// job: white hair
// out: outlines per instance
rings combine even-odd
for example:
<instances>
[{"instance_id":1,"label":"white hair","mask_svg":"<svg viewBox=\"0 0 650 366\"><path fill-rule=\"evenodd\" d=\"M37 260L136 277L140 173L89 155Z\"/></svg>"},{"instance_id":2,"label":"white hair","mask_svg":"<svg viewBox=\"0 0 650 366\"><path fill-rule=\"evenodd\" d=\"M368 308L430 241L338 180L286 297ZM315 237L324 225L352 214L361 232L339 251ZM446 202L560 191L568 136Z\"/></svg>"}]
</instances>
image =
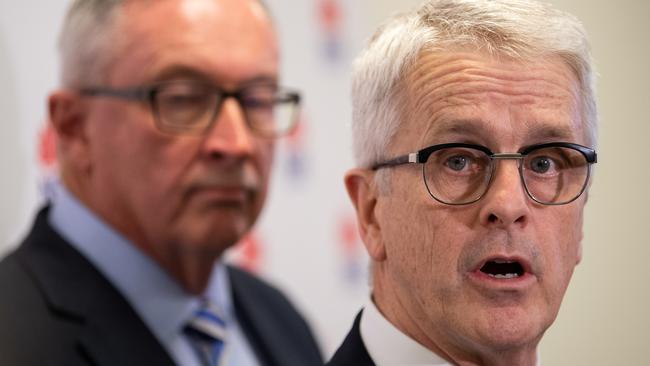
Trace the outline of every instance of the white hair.
<instances>
[{"instance_id":1,"label":"white hair","mask_svg":"<svg viewBox=\"0 0 650 366\"><path fill-rule=\"evenodd\" d=\"M353 65L352 78L353 135L355 159L358 166L369 167L383 158L400 125L400 110L403 100L400 84L412 69L423 51L438 52L469 46L491 55L502 56L524 61L541 57L558 56L576 73L580 88L583 117L588 143L592 145L596 143L598 117L595 98L595 80L589 44L582 24L572 15L553 9L550 5L530 0L428 0L411 12L395 16L378 29Z\"/></svg>"}]
</instances>

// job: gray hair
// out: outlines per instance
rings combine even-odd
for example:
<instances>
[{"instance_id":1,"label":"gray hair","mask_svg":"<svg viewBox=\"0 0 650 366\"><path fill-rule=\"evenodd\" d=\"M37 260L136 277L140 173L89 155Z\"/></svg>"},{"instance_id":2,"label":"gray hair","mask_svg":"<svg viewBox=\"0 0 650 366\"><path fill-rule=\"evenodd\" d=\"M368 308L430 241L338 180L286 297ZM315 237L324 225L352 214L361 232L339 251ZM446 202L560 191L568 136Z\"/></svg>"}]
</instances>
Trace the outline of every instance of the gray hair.
<instances>
[{"instance_id":1,"label":"gray hair","mask_svg":"<svg viewBox=\"0 0 650 366\"><path fill-rule=\"evenodd\" d=\"M590 145L596 143L598 117L595 98L595 79L589 45L582 24L572 15L553 9L550 5L530 0L428 0L411 12L395 16L377 30L366 48L354 62L352 76L353 135L355 159L358 166L367 168L381 159L400 126L400 85L414 65L423 51L444 51L460 46L469 46L490 54L509 57L518 60L530 60L537 57L558 56L574 71L579 83L584 121Z\"/></svg>"},{"instance_id":2,"label":"gray hair","mask_svg":"<svg viewBox=\"0 0 650 366\"><path fill-rule=\"evenodd\" d=\"M123 5L130 0L74 0L67 12L59 38L59 48L61 60L61 82L63 86L73 88L83 87L92 84L103 84L108 77L108 70L112 63L119 54L118 50L122 44L119 29L119 20L122 14L121 10ZM263 0L257 0L268 13L269 10Z\"/></svg>"},{"instance_id":3,"label":"gray hair","mask_svg":"<svg viewBox=\"0 0 650 366\"><path fill-rule=\"evenodd\" d=\"M107 70L116 54L117 20L121 13L119 10L126 0L75 0L70 7L64 20L63 27L59 37L59 46L61 61L61 82L64 86L73 88L102 83L107 76Z\"/></svg>"}]
</instances>

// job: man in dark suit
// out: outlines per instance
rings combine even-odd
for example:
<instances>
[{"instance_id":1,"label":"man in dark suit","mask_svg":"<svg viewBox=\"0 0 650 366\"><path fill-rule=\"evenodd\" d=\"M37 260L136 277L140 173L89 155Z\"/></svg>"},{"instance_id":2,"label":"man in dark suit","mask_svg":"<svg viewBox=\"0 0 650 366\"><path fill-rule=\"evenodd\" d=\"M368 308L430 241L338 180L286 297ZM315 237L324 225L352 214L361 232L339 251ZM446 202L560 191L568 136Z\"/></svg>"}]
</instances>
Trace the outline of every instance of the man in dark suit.
<instances>
[{"instance_id":1,"label":"man in dark suit","mask_svg":"<svg viewBox=\"0 0 650 366\"><path fill-rule=\"evenodd\" d=\"M361 236L371 259L372 295L329 365L518 365L531 366L537 364L537 344L555 318L574 269L581 259L582 220L592 164L596 162L596 112L591 60L584 30L576 18L532 0L429 0L412 12L397 16L380 29L357 60L353 74L353 130L358 167L347 172L345 184L356 210Z\"/></svg>"},{"instance_id":2,"label":"man in dark suit","mask_svg":"<svg viewBox=\"0 0 650 366\"><path fill-rule=\"evenodd\" d=\"M305 321L278 290L248 273L222 263L221 255L251 228L263 207L269 180L275 138L293 127L299 96L280 86L278 79L278 51L272 23L265 8L257 0L208 0L124 1L75 0L67 14L60 40L62 63L62 88L49 96L49 117L57 135L61 177L53 201L39 212L32 229L20 247L0 262L0 365L320 365L321 354Z\"/></svg>"}]
</instances>

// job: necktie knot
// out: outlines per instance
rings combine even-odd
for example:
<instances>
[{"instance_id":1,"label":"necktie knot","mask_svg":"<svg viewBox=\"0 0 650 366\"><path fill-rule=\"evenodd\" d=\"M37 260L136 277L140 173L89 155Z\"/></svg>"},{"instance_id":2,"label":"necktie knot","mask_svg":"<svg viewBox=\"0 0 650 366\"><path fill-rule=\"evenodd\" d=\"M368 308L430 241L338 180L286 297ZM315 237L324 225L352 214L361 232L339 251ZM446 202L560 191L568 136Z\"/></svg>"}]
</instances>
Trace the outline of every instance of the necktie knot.
<instances>
[{"instance_id":1,"label":"necktie knot","mask_svg":"<svg viewBox=\"0 0 650 366\"><path fill-rule=\"evenodd\" d=\"M227 336L227 325L222 314L221 310L209 301L205 300L202 305L194 314L185 327L184 331L191 340L193 346L205 365L214 366L219 365L219 359L222 354Z\"/></svg>"}]
</instances>

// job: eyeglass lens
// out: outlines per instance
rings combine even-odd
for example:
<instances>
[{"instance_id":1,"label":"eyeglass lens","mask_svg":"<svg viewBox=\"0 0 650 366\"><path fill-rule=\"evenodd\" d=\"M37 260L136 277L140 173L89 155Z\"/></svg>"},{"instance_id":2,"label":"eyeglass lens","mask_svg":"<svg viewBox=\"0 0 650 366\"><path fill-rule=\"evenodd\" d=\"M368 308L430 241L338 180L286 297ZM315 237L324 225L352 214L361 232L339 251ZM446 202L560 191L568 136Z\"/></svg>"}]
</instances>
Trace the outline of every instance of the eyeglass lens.
<instances>
[{"instance_id":1,"label":"eyeglass lens","mask_svg":"<svg viewBox=\"0 0 650 366\"><path fill-rule=\"evenodd\" d=\"M493 174L496 169L496 161L482 151L473 148L455 147L442 149L432 153L423 167L423 172L425 183L429 192L436 200L450 204L464 204L473 202L481 198L489 188ZM588 164L584 156L577 150L566 147L549 147L535 150L526 155L520 162L519 168L527 193L536 201L548 204L559 204L568 202L580 195L586 183L589 172Z\"/></svg>"},{"instance_id":2,"label":"eyeglass lens","mask_svg":"<svg viewBox=\"0 0 650 366\"><path fill-rule=\"evenodd\" d=\"M287 96L270 87L253 87L246 90L246 93L242 95L241 103L248 121L255 130L264 134L279 134L287 132L292 126L295 121L295 115L296 107L294 101Z\"/></svg>"},{"instance_id":3,"label":"eyeglass lens","mask_svg":"<svg viewBox=\"0 0 650 366\"><path fill-rule=\"evenodd\" d=\"M186 83L171 83L160 87L154 97L154 104L161 126L167 130L176 131L199 131L209 125L214 115L214 110L220 103L220 96L202 85Z\"/></svg>"},{"instance_id":4,"label":"eyeglass lens","mask_svg":"<svg viewBox=\"0 0 650 366\"><path fill-rule=\"evenodd\" d=\"M210 126L222 106L224 99L223 94L206 85L194 83L179 83L162 84L153 96L153 105L160 126L163 130L176 133L189 132L200 133ZM274 86L252 86L239 93L237 97L247 122L252 129L262 134L272 136L287 132L293 125L295 121L296 101L278 91Z\"/></svg>"}]
</instances>

